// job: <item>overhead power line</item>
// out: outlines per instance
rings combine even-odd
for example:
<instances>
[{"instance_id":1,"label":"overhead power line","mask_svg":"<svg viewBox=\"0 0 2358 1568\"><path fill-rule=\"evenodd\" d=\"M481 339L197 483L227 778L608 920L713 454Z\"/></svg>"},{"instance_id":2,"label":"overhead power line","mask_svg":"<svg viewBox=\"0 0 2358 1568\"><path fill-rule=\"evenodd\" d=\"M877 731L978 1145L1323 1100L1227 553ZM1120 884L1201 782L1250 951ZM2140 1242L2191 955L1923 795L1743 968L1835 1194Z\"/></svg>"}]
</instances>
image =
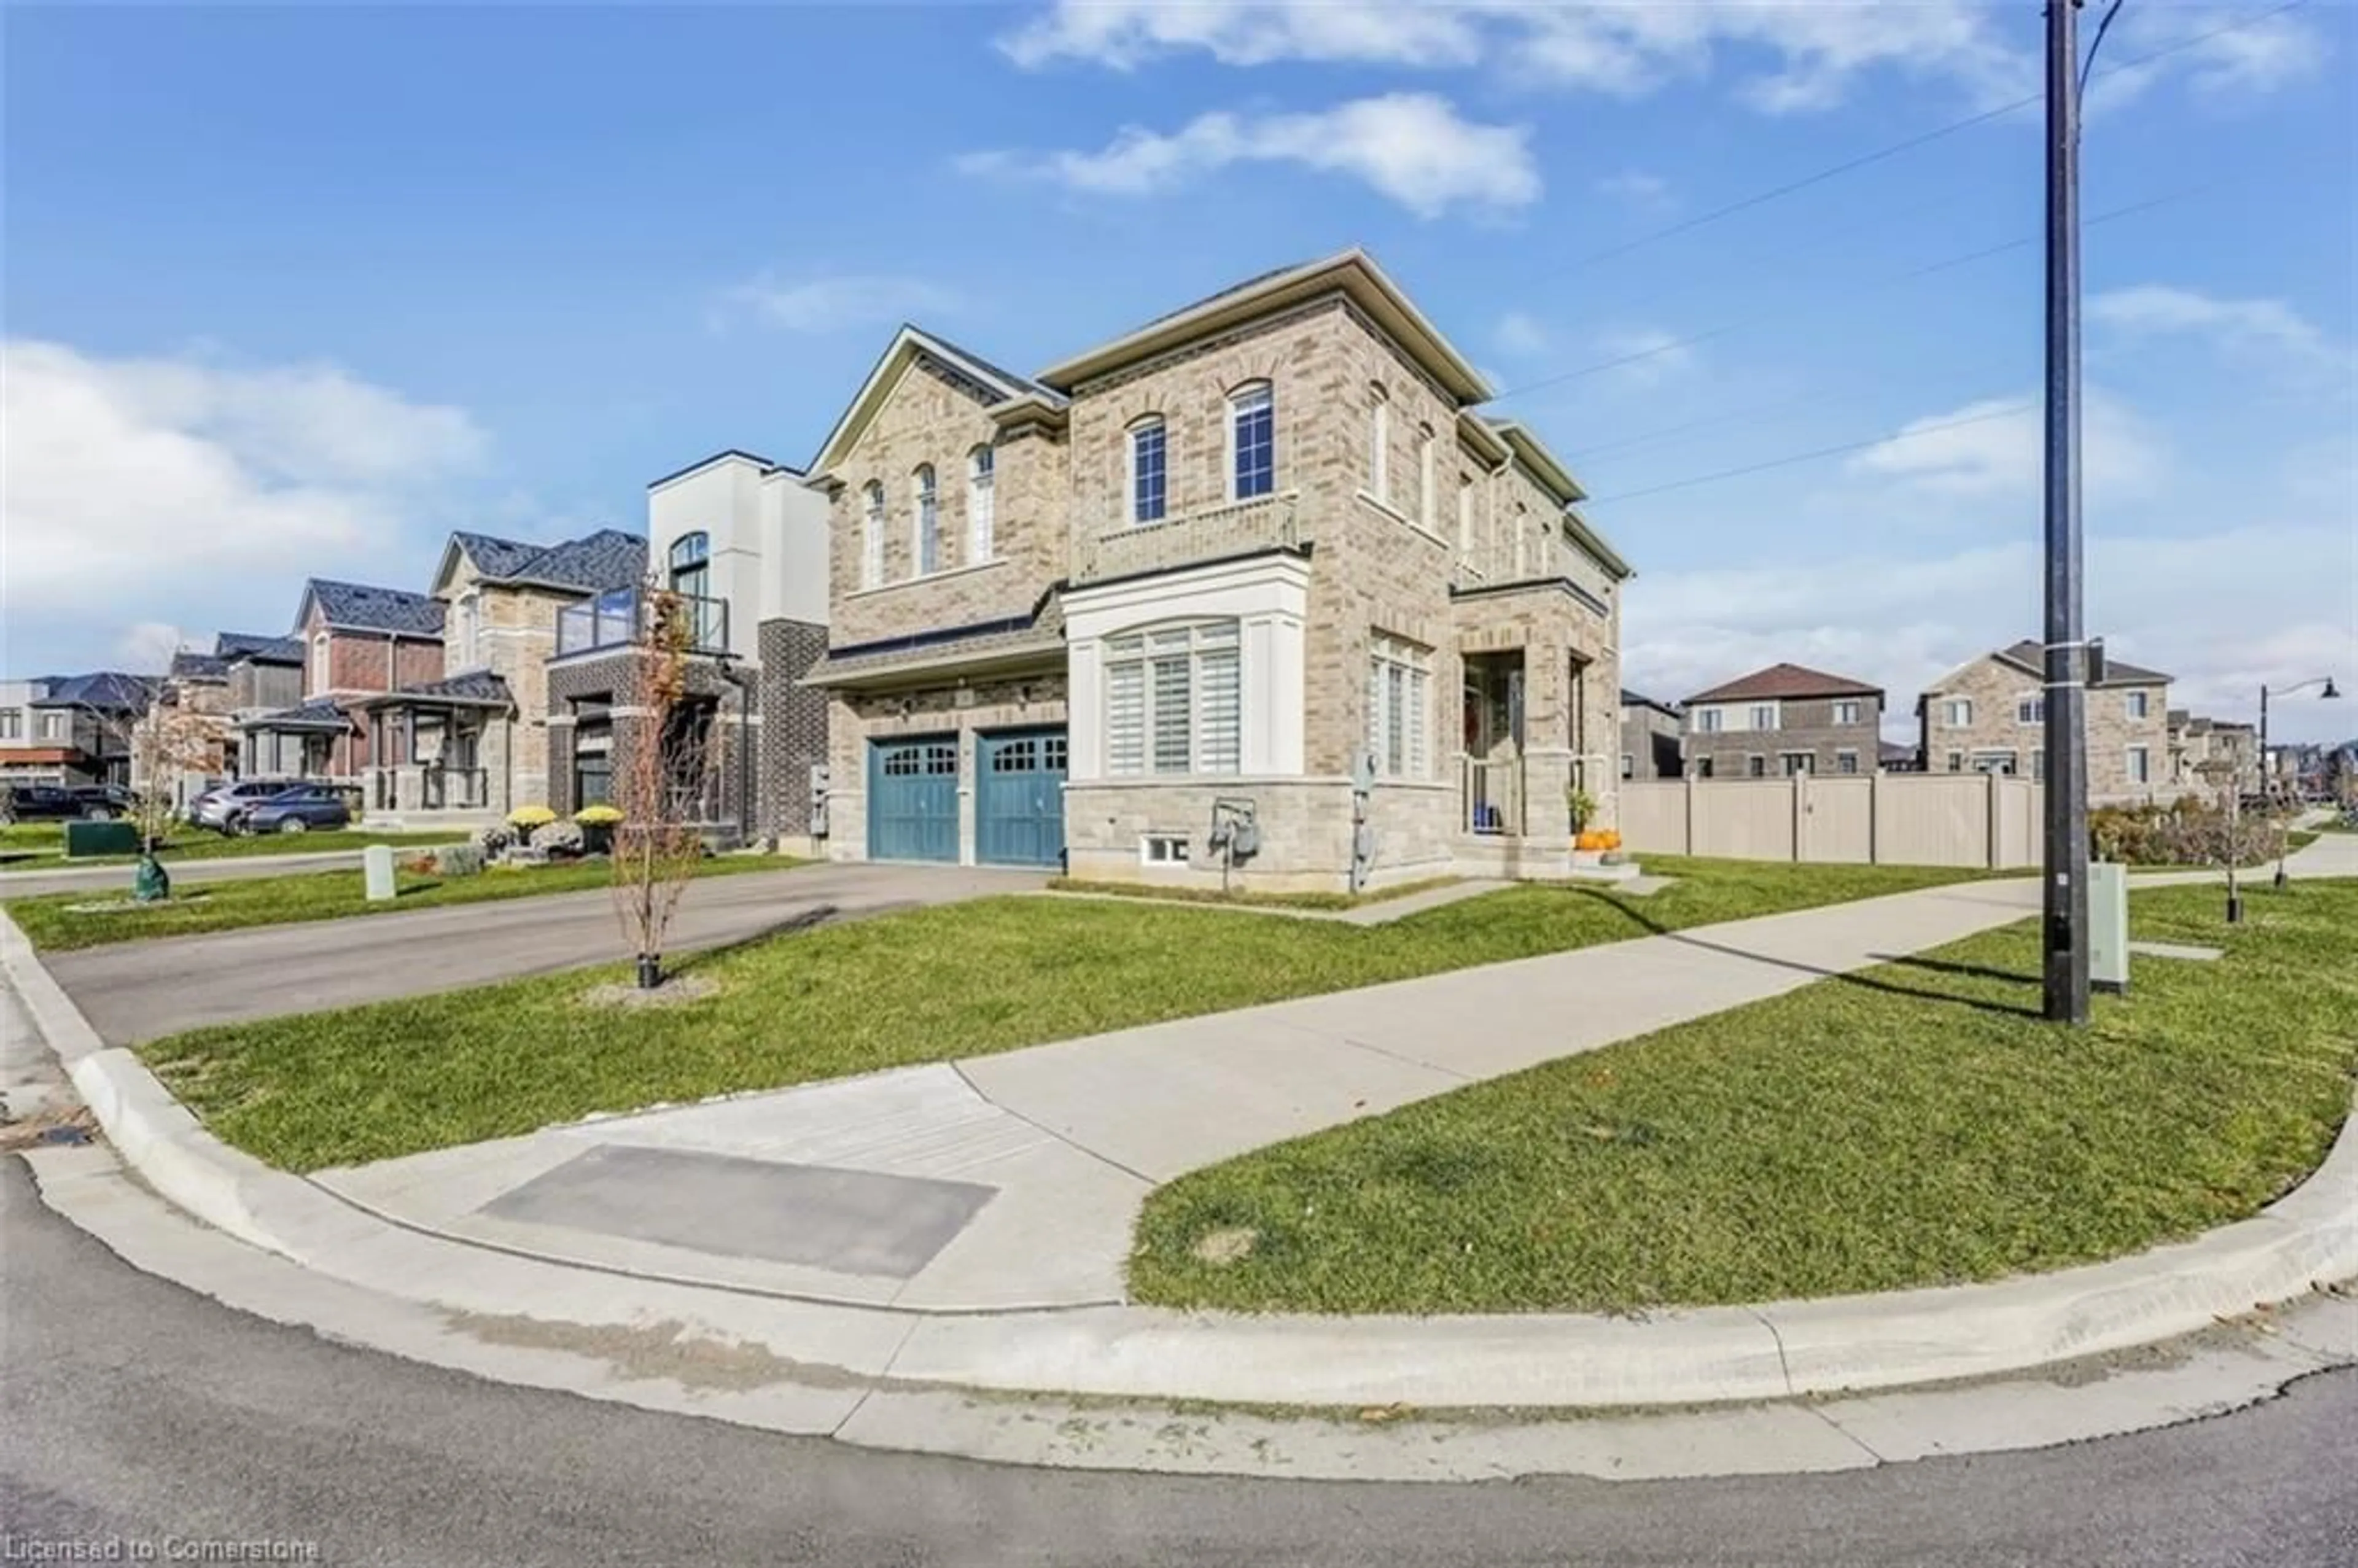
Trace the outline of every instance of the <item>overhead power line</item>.
<instances>
[{"instance_id":1,"label":"overhead power line","mask_svg":"<svg viewBox=\"0 0 2358 1568\"><path fill-rule=\"evenodd\" d=\"M1946 124L1727 203L1668 226L1585 254L1549 269L1550 276L1577 270L1704 227L2016 113L2044 102L2043 91ZM2183 38L2142 56L2121 60L2092 73L2094 80L2129 71L2228 35L2255 27L2304 6L2309 0L2290 1Z\"/></svg>"}]
</instances>

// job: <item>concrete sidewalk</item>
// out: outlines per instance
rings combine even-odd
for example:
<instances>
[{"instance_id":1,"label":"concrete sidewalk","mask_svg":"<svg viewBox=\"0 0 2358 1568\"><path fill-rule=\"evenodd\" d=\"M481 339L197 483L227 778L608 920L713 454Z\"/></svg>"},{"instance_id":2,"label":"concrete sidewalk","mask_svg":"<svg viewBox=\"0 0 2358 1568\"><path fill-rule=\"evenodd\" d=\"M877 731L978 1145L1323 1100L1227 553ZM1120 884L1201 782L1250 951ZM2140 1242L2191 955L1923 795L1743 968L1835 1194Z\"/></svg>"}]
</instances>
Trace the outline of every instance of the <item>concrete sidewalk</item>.
<instances>
[{"instance_id":1,"label":"concrete sidewalk","mask_svg":"<svg viewBox=\"0 0 2358 1568\"><path fill-rule=\"evenodd\" d=\"M358 869L362 864L362 849L309 850L298 853L177 860L168 857L164 864L176 883L200 884L343 869ZM60 892L82 892L131 888L136 867L133 864L76 865L62 862L55 867L0 872L0 901ZM453 843L460 835L454 835L425 843ZM425 847L396 845L396 852Z\"/></svg>"},{"instance_id":2,"label":"concrete sidewalk","mask_svg":"<svg viewBox=\"0 0 2358 1568\"><path fill-rule=\"evenodd\" d=\"M384 1000L628 958L631 953L608 889L111 945L50 955L44 964L108 1044L125 1044L201 1025ZM797 925L839 921L1040 887L1045 873L957 867L818 864L698 879L686 892L668 944L675 954L740 941Z\"/></svg>"},{"instance_id":3,"label":"concrete sidewalk","mask_svg":"<svg viewBox=\"0 0 2358 1568\"><path fill-rule=\"evenodd\" d=\"M822 1301L937 1313L1118 1303L1136 1214L1152 1186L1218 1161L1484 1080L1741 1005L2017 920L2037 908L2036 882L1971 883L1723 925L926 1066L546 1130L528 1136L322 1173L315 1179L341 1196L406 1226L554 1260ZM780 1212L799 1217L791 1235L773 1227Z\"/></svg>"}]
</instances>

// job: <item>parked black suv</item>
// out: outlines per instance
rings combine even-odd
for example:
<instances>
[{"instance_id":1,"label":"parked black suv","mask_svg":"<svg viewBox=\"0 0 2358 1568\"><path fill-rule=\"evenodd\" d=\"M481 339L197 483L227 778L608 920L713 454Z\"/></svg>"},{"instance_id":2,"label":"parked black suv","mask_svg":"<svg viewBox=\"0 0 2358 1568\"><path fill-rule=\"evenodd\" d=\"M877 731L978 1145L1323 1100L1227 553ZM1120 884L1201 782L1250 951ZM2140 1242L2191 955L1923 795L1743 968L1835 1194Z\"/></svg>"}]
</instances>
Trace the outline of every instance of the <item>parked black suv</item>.
<instances>
[{"instance_id":1,"label":"parked black suv","mask_svg":"<svg viewBox=\"0 0 2358 1568\"><path fill-rule=\"evenodd\" d=\"M84 819L103 820L129 815L133 806L131 792L114 785L65 786L32 785L11 788L0 805L0 815L12 821Z\"/></svg>"}]
</instances>

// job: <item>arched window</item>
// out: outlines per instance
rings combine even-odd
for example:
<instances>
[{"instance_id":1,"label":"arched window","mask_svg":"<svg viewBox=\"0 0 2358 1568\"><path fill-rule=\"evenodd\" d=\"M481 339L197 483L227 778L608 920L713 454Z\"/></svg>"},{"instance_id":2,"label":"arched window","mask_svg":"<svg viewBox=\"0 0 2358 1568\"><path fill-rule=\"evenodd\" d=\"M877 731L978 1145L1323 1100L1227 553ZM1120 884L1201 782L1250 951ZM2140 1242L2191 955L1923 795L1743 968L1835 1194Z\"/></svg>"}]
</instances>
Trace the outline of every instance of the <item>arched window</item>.
<instances>
[{"instance_id":1,"label":"arched window","mask_svg":"<svg viewBox=\"0 0 2358 1568\"><path fill-rule=\"evenodd\" d=\"M1368 484L1369 492L1379 501L1388 501L1390 400L1388 393L1379 383L1370 386L1371 405L1369 433L1369 464Z\"/></svg>"},{"instance_id":2,"label":"arched window","mask_svg":"<svg viewBox=\"0 0 2358 1568\"><path fill-rule=\"evenodd\" d=\"M1238 621L1227 619L1149 628L1106 639L1103 651L1107 768L1114 774L1234 774L1239 768L1241 723L1240 640Z\"/></svg>"},{"instance_id":3,"label":"arched window","mask_svg":"<svg viewBox=\"0 0 2358 1568\"><path fill-rule=\"evenodd\" d=\"M1167 500L1167 444L1165 425L1160 415L1149 415L1132 424L1128 433L1128 486L1130 520L1135 524L1156 522L1165 517Z\"/></svg>"},{"instance_id":4,"label":"arched window","mask_svg":"<svg viewBox=\"0 0 2358 1568\"><path fill-rule=\"evenodd\" d=\"M1470 556L1474 548L1475 484L1471 477L1461 475L1457 494L1457 524L1458 548L1461 555Z\"/></svg>"},{"instance_id":5,"label":"arched window","mask_svg":"<svg viewBox=\"0 0 2358 1568\"><path fill-rule=\"evenodd\" d=\"M668 585L673 592L695 599L707 598L709 579L709 537L705 532L696 531L682 535L673 542L667 553Z\"/></svg>"},{"instance_id":6,"label":"arched window","mask_svg":"<svg viewBox=\"0 0 2358 1568\"><path fill-rule=\"evenodd\" d=\"M864 487L861 579L863 587L873 588L882 585L885 568L885 504L883 488L880 482L872 481Z\"/></svg>"},{"instance_id":7,"label":"arched window","mask_svg":"<svg viewBox=\"0 0 2358 1568\"><path fill-rule=\"evenodd\" d=\"M1435 482L1436 443L1433 432L1429 426L1421 426L1418 434L1418 521L1428 530L1437 529Z\"/></svg>"},{"instance_id":8,"label":"arched window","mask_svg":"<svg viewBox=\"0 0 2358 1568\"><path fill-rule=\"evenodd\" d=\"M1259 381L1236 389L1229 396L1231 500L1245 500L1272 492L1274 485L1273 395L1270 383Z\"/></svg>"},{"instance_id":9,"label":"arched window","mask_svg":"<svg viewBox=\"0 0 2358 1568\"><path fill-rule=\"evenodd\" d=\"M912 477L914 504L914 569L918 575L932 574L939 568L939 536L937 496L935 471L930 464L918 466Z\"/></svg>"},{"instance_id":10,"label":"arched window","mask_svg":"<svg viewBox=\"0 0 2358 1568\"><path fill-rule=\"evenodd\" d=\"M975 447L968 457L968 565L988 561L995 556L995 451L987 444Z\"/></svg>"}]
</instances>

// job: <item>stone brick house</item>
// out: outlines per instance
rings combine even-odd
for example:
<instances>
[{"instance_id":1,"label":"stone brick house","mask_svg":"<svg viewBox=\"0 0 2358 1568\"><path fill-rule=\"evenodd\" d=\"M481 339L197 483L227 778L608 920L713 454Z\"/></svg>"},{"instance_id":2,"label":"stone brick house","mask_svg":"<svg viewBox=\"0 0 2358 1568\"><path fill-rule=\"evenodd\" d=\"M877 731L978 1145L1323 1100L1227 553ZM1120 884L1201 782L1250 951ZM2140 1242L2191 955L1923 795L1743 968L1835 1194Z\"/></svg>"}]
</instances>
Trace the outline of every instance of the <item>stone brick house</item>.
<instances>
[{"instance_id":1,"label":"stone brick house","mask_svg":"<svg viewBox=\"0 0 2358 1568\"><path fill-rule=\"evenodd\" d=\"M0 785L48 784L68 786L129 784L134 730L151 703L159 684L154 677L108 671L0 683Z\"/></svg>"},{"instance_id":2,"label":"stone brick house","mask_svg":"<svg viewBox=\"0 0 2358 1568\"><path fill-rule=\"evenodd\" d=\"M1989 772L2044 779L2044 650L2039 642L2025 640L1963 665L1923 690L1917 704L1924 770L1929 773ZM2104 676L2087 692L2085 727L2089 798L2099 803L2124 804L2170 799L2181 791L2170 779L2167 697L2170 676L2119 661L2107 659Z\"/></svg>"},{"instance_id":3,"label":"stone brick house","mask_svg":"<svg viewBox=\"0 0 2358 1568\"><path fill-rule=\"evenodd\" d=\"M1619 595L1630 569L1578 515L1579 486L1528 427L1478 413L1489 386L1364 253L1355 251L1259 276L1025 378L914 327L897 333L824 444L807 480L832 505L829 649L808 679L829 697L828 852L833 857L1067 866L1075 876L1340 889L1466 869L1541 875L1568 870L1566 791L1585 784L1612 822L1617 751Z\"/></svg>"},{"instance_id":4,"label":"stone brick house","mask_svg":"<svg viewBox=\"0 0 2358 1568\"><path fill-rule=\"evenodd\" d=\"M1884 691L1866 682L1781 662L1693 695L1684 702L1684 754L1687 770L1698 778L1782 777L1801 773L1833 774L1873 773L1879 767Z\"/></svg>"},{"instance_id":5,"label":"stone brick house","mask_svg":"<svg viewBox=\"0 0 2358 1568\"><path fill-rule=\"evenodd\" d=\"M634 535L608 529L554 544L519 542L462 530L450 535L437 568L429 593L442 607L441 664L434 677L361 698L353 705L369 732L372 756L367 798L370 811L420 824L494 821L517 806L547 801L549 757L546 665L557 649L558 620L566 609L611 592L633 590L644 576L645 541Z\"/></svg>"},{"instance_id":6,"label":"stone brick house","mask_svg":"<svg viewBox=\"0 0 2358 1568\"><path fill-rule=\"evenodd\" d=\"M547 803L563 814L611 798L614 775L641 740L633 695L637 666L631 650L644 616L645 586L651 582L682 597L694 638L687 704L665 747L703 760L701 815L717 835L807 851L812 827L812 776L827 754L824 697L797 684L826 646L827 519L826 503L802 483L802 471L732 449L659 479L649 486L646 568L635 579L559 611L554 649L545 663L541 703L548 732Z\"/></svg>"},{"instance_id":7,"label":"stone brick house","mask_svg":"<svg viewBox=\"0 0 2358 1568\"><path fill-rule=\"evenodd\" d=\"M2213 795L2230 785L2244 795L2260 793L2264 781L2256 729L2253 724L2212 719L2173 708L2167 717L2170 783L2180 790ZM2222 781L2206 776L2205 766L2213 762L2225 762L2233 771L2230 779Z\"/></svg>"},{"instance_id":8,"label":"stone brick house","mask_svg":"<svg viewBox=\"0 0 2358 1568\"><path fill-rule=\"evenodd\" d=\"M1626 689L1620 693L1620 745L1618 776L1624 780L1649 781L1681 778L1683 773L1682 732L1685 719L1678 708Z\"/></svg>"},{"instance_id":9,"label":"stone brick house","mask_svg":"<svg viewBox=\"0 0 2358 1568\"><path fill-rule=\"evenodd\" d=\"M301 699L291 706L254 715L241 721L243 776L298 778L340 784L361 795L374 767L400 765L410 761L401 733L381 734L362 721L362 702L368 697L438 679L443 672L443 604L432 597L393 589L313 579L304 588L293 637L302 651Z\"/></svg>"}]
</instances>

